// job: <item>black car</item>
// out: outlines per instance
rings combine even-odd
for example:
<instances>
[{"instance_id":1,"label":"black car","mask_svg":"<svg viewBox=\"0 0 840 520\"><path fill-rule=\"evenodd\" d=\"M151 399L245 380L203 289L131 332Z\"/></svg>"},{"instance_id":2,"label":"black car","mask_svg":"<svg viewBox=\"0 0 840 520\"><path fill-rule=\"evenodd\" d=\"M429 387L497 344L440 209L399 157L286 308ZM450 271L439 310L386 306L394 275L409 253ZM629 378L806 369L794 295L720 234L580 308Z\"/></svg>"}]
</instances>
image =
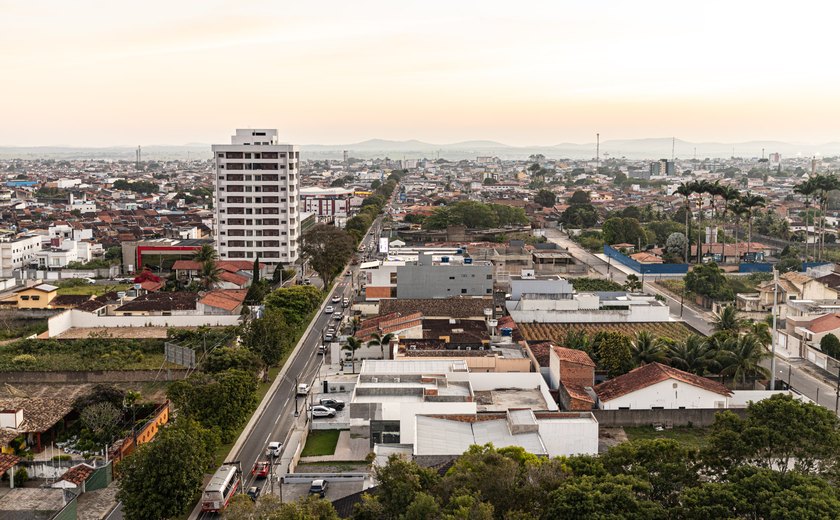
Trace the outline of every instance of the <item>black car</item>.
<instances>
[{"instance_id":1,"label":"black car","mask_svg":"<svg viewBox=\"0 0 840 520\"><path fill-rule=\"evenodd\" d=\"M251 500L256 501L258 497L259 497L261 492L261 488L258 486L253 486L249 488L248 487L247 493L246 491L247 496L251 498Z\"/></svg>"},{"instance_id":2,"label":"black car","mask_svg":"<svg viewBox=\"0 0 840 520\"><path fill-rule=\"evenodd\" d=\"M324 406L338 410L342 410L345 406L344 401L327 398L322 398L318 403Z\"/></svg>"},{"instance_id":3,"label":"black car","mask_svg":"<svg viewBox=\"0 0 840 520\"><path fill-rule=\"evenodd\" d=\"M323 498L325 497L328 485L327 481L323 479L312 480L312 482L309 490L309 494L315 494Z\"/></svg>"}]
</instances>

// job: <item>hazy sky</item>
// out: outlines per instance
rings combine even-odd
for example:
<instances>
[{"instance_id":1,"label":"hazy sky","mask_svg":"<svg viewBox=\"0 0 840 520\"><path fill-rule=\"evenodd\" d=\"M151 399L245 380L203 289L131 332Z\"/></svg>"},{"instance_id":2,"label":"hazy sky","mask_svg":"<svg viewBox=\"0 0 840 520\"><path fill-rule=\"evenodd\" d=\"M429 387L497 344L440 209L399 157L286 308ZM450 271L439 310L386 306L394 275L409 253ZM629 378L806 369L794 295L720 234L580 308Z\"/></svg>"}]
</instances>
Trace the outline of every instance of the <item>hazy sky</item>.
<instances>
[{"instance_id":1,"label":"hazy sky","mask_svg":"<svg viewBox=\"0 0 840 520\"><path fill-rule=\"evenodd\" d=\"M597 130L603 139L672 136L694 141L772 139L817 143L840 139L840 68L835 57L840 43L835 31L840 9L835 2L667 1L515 1L399 0L377 1L168 1L0 0L0 145L78 145L89 146L226 142L236 127L277 127L286 142L331 144L350 143L371 138L416 139L439 143L486 138L516 145L593 141Z\"/></svg>"}]
</instances>

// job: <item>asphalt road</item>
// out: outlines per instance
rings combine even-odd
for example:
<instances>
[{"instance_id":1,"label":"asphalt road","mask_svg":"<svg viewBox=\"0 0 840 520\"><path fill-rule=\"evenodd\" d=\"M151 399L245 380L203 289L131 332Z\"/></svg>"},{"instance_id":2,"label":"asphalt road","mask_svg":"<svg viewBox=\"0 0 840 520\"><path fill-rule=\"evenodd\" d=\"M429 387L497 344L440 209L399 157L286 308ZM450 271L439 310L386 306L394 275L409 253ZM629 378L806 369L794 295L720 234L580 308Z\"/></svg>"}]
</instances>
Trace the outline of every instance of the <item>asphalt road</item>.
<instances>
[{"instance_id":1,"label":"asphalt road","mask_svg":"<svg viewBox=\"0 0 840 520\"><path fill-rule=\"evenodd\" d=\"M837 413L836 378L823 373L804 359L789 359L776 355L776 378L789 384L793 389ZM708 335L712 334L711 313L699 311L687 305L681 305L680 299L673 297L670 293L659 289L648 276L644 283L645 292L662 295L669 306L671 315L676 318L682 317L685 322L703 334ZM549 230L546 236L551 241L569 250L574 257L587 264L591 269L604 277L622 284L626 281L626 275L620 270L582 248L575 242L557 231ZM770 370L771 360L767 359L763 365Z\"/></svg>"},{"instance_id":2,"label":"asphalt road","mask_svg":"<svg viewBox=\"0 0 840 520\"><path fill-rule=\"evenodd\" d=\"M293 427L296 409L305 414L305 397L296 397L296 385L300 383L313 384L323 357L317 354L317 347L322 344L322 334L328 326L336 324L330 313L320 312L314 319L314 325L305 337L302 345L287 362L288 369L284 377L269 398L270 399L238 453L232 460L240 462L243 473L243 489L247 490L256 480L251 471L257 461L266 460L265 450L268 443L274 441L284 442ZM353 298L353 291L351 278L343 274L337 279L334 289L327 297L329 301L333 296ZM361 258L373 254L377 245L373 240L379 236L381 217L373 223L370 233L361 241L366 251L357 253ZM263 487L262 494L269 493L268 480L261 480L256 484ZM358 279L359 266L355 265L351 267L353 281ZM328 305L333 305L346 315L349 310L330 302ZM203 513L198 518L214 518L218 515ZM312 280L316 285L320 285L320 280ZM274 492L278 492L278 486L274 485Z\"/></svg>"}]
</instances>

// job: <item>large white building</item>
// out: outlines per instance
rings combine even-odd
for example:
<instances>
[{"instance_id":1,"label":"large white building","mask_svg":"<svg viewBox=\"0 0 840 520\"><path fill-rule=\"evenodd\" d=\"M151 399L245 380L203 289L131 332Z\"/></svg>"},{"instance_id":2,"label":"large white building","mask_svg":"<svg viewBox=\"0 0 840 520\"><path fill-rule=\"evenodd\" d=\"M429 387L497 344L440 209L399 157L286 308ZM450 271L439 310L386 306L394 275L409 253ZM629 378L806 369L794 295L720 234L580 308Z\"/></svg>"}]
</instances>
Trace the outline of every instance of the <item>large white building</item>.
<instances>
[{"instance_id":1,"label":"large white building","mask_svg":"<svg viewBox=\"0 0 840 520\"><path fill-rule=\"evenodd\" d=\"M227 260L258 258L268 265L295 263L299 255L300 223L298 197L299 174L298 170L299 146L287 144L278 144L277 129L237 129L229 144L212 145L216 167L214 240L220 259Z\"/></svg>"},{"instance_id":2,"label":"large white building","mask_svg":"<svg viewBox=\"0 0 840 520\"><path fill-rule=\"evenodd\" d=\"M336 187L332 188L309 187L300 189L300 195L301 211L315 213L319 221L335 221L342 226L350 215L350 202L354 195L354 191L349 189Z\"/></svg>"},{"instance_id":3,"label":"large white building","mask_svg":"<svg viewBox=\"0 0 840 520\"><path fill-rule=\"evenodd\" d=\"M26 235L18 237L8 237L0 238L0 278L10 278L15 276L16 271L27 266L34 260L35 256L41 249L42 238L37 235Z\"/></svg>"}]
</instances>

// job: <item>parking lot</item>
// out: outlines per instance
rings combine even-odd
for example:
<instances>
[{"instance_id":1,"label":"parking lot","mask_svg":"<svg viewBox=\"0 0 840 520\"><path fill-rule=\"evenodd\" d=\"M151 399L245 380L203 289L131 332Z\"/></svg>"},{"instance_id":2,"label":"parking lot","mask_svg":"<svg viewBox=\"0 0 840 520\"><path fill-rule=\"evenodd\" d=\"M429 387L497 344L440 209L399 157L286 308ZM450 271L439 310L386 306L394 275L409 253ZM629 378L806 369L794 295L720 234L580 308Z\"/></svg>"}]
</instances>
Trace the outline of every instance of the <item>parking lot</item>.
<instances>
[{"instance_id":1,"label":"parking lot","mask_svg":"<svg viewBox=\"0 0 840 520\"><path fill-rule=\"evenodd\" d=\"M328 488L324 499L332 501L362 491L364 488L365 480L360 480L346 481L342 480L328 481ZM294 501L302 497L307 497L310 486L310 483L283 483L282 488L281 495L284 502Z\"/></svg>"},{"instance_id":2,"label":"parking lot","mask_svg":"<svg viewBox=\"0 0 840 520\"><path fill-rule=\"evenodd\" d=\"M312 429L336 429L349 428L349 409L347 405L351 396L350 392L338 393L332 393L326 394L320 392L313 394L312 401L317 406L321 399L331 399L343 401L345 405L344 409L340 410L336 410L336 415L332 417L313 418L312 425Z\"/></svg>"}]
</instances>

